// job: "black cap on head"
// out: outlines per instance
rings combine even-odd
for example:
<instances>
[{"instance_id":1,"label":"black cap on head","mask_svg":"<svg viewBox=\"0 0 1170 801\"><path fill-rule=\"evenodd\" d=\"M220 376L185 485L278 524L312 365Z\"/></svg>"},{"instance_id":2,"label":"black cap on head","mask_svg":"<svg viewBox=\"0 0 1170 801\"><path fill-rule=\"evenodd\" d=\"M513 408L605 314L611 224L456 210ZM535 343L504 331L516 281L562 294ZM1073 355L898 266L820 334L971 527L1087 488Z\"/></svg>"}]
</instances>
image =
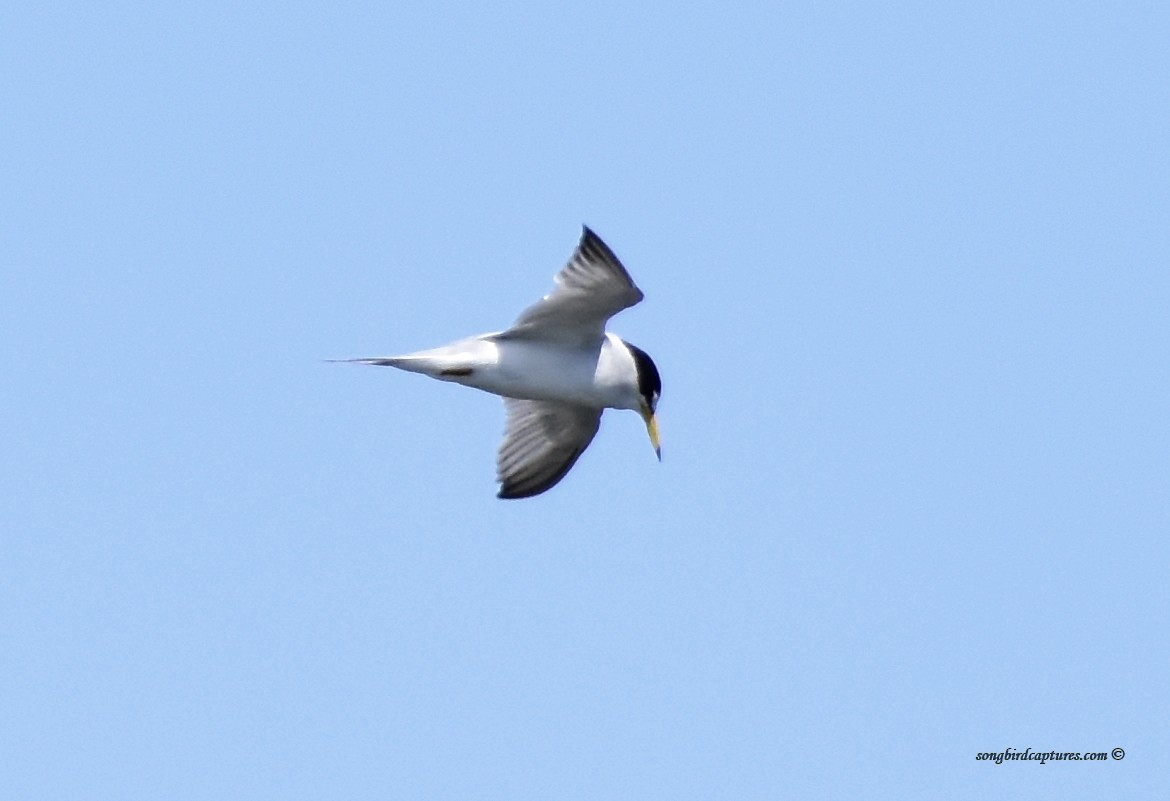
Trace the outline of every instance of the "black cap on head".
<instances>
[{"instance_id":1,"label":"black cap on head","mask_svg":"<svg viewBox=\"0 0 1170 801\"><path fill-rule=\"evenodd\" d=\"M657 401L661 394L662 386L658 369L649 355L639 348L623 340L634 359L637 371L639 392L651 410L655 408Z\"/></svg>"}]
</instances>

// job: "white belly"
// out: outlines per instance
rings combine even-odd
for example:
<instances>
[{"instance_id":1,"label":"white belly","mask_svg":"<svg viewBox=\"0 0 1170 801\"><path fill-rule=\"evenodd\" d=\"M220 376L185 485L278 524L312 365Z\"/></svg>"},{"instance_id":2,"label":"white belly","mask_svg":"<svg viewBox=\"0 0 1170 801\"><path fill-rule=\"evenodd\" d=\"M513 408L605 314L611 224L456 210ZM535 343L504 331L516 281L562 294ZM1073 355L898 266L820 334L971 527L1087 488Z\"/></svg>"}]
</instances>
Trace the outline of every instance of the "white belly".
<instances>
[{"instance_id":1,"label":"white belly","mask_svg":"<svg viewBox=\"0 0 1170 801\"><path fill-rule=\"evenodd\" d=\"M600 369L600 348L590 350L517 340L494 343L496 354L495 363L476 370L467 379L468 384L496 394L525 399L572 402L602 407L611 405L615 399Z\"/></svg>"},{"instance_id":2,"label":"white belly","mask_svg":"<svg viewBox=\"0 0 1170 801\"><path fill-rule=\"evenodd\" d=\"M503 396L523 399L566 402L605 408L638 408L636 386L630 384L634 365L628 351L610 334L597 348L583 348L519 338L496 339L494 335L484 335L437 348L405 355L388 360L393 366Z\"/></svg>"}]
</instances>

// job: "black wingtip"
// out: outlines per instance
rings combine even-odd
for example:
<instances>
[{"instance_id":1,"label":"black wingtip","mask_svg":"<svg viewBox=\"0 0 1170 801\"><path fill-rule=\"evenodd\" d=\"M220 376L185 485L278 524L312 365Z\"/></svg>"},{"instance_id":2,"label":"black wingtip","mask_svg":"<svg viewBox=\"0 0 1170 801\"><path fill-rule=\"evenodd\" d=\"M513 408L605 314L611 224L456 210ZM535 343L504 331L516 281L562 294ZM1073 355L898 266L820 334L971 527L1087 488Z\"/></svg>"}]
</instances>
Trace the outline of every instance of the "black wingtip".
<instances>
[{"instance_id":1,"label":"black wingtip","mask_svg":"<svg viewBox=\"0 0 1170 801\"><path fill-rule=\"evenodd\" d=\"M496 498L508 500L530 498L543 494L561 482L572 468L588 446L588 441L585 446L577 449L555 472L541 479L533 481L531 477L523 478L501 486Z\"/></svg>"},{"instance_id":2,"label":"black wingtip","mask_svg":"<svg viewBox=\"0 0 1170 801\"><path fill-rule=\"evenodd\" d=\"M600 236L591 228L587 225L583 223L580 244L583 245L589 244L598 246L616 260L616 256L613 255L612 251Z\"/></svg>"},{"instance_id":3,"label":"black wingtip","mask_svg":"<svg viewBox=\"0 0 1170 801\"><path fill-rule=\"evenodd\" d=\"M621 275L631 287L636 287L628 271L614 252L599 235L587 225L583 223L581 239L578 244L574 257L582 255L588 259L607 263L610 267Z\"/></svg>"},{"instance_id":4,"label":"black wingtip","mask_svg":"<svg viewBox=\"0 0 1170 801\"><path fill-rule=\"evenodd\" d=\"M542 493L551 488L549 485L532 490L518 490L506 487L501 487L497 494L497 498L503 500L518 500L533 497Z\"/></svg>"}]
</instances>

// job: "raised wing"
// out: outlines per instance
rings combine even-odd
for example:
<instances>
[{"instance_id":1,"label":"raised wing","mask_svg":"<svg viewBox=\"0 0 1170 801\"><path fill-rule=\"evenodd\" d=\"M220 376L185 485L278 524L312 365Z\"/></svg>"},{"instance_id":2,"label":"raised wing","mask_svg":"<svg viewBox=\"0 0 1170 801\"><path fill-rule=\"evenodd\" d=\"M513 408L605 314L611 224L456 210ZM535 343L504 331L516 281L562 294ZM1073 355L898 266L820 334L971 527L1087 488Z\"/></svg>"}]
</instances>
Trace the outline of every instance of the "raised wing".
<instances>
[{"instance_id":1,"label":"raised wing","mask_svg":"<svg viewBox=\"0 0 1170 801\"><path fill-rule=\"evenodd\" d=\"M599 427L602 409L562 403L504 398L507 418L504 440L500 447L497 461L498 481L502 483L497 497L507 499L525 498L540 494L554 486L564 477L591 442Z\"/></svg>"},{"instance_id":2,"label":"raised wing","mask_svg":"<svg viewBox=\"0 0 1170 801\"><path fill-rule=\"evenodd\" d=\"M529 336L577 344L589 344L602 341L607 320L616 313L641 301L644 297L622 264L606 244L585 225L579 244L569 261L556 276L554 290L522 313L513 326L502 335L515 338Z\"/></svg>"}]
</instances>

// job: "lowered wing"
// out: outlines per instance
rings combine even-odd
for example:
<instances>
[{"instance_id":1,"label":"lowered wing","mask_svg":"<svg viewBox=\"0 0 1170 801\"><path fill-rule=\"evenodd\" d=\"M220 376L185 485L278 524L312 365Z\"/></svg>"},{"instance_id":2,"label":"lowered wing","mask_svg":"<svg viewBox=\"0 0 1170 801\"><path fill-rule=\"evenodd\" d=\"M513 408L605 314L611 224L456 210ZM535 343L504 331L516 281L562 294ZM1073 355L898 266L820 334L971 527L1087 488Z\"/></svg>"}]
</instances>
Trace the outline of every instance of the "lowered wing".
<instances>
[{"instance_id":1,"label":"lowered wing","mask_svg":"<svg viewBox=\"0 0 1170 801\"><path fill-rule=\"evenodd\" d=\"M498 480L501 484L498 497L506 499L525 498L540 494L554 486L564 477L591 442L599 428L602 409L562 403L504 398L507 416L505 436L499 450L497 464Z\"/></svg>"}]
</instances>

